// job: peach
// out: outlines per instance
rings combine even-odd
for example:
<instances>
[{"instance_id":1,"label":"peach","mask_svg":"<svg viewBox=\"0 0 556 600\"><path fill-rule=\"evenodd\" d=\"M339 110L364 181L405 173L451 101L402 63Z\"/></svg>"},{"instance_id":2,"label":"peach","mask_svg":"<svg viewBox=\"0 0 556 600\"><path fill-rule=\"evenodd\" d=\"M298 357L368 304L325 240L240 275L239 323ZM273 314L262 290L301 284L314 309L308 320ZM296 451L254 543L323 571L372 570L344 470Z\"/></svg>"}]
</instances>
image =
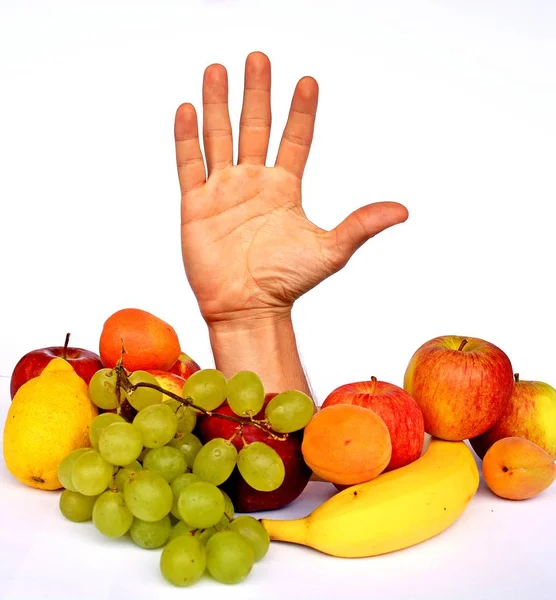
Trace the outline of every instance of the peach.
<instances>
[{"instance_id":1,"label":"peach","mask_svg":"<svg viewBox=\"0 0 556 600\"><path fill-rule=\"evenodd\" d=\"M384 421L374 411L360 406L347 404L337 404L321 408L313 417L304 430L302 445L302 453L305 461L314 474L324 480L336 484L351 485L373 480L389 465L392 453L392 445L389 431Z\"/></svg>"},{"instance_id":2,"label":"peach","mask_svg":"<svg viewBox=\"0 0 556 600\"><path fill-rule=\"evenodd\" d=\"M168 371L178 359L181 353L179 340L176 332L173 327L158 317L144 310L133 308L125 308L114 313L105 322L100 336L99 353L104 367L114 367L122 355L122 346L124 350L123 365L128 371L145 370L159 370Z\"/></svg>"},{"instance_id":3,"label":"peach","mask_svg":"<svg viewBox=\"0 0 556 600\"><path fill-rule=\"evenodd\" d=\"M483 478L491 491L500 497L512 500L522 500L535 497L550 486L556 478L556 466L550 454L540 447L526 438L514 437L506 437L497 441L489 448L484 457L482 465Z\"/></svg>"}]
</instances>

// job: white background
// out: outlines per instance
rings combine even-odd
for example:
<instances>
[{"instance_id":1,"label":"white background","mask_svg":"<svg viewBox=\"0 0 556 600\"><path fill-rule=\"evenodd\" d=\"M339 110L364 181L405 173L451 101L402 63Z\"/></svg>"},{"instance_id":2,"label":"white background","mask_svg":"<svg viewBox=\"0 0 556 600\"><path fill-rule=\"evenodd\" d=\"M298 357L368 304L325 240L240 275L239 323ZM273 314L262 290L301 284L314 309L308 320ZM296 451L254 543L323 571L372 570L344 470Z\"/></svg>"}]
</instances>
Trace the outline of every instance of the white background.
<instances>
[{"instance_id":1,"label":"white background","mask_svg":"<svg viewBox=\"0 0 556 600\"><path fill-rule=\"evenodd\" d=\"M18 359L30 349L61 344L69 331L72 344L96 350L103 321L119 308L134 306L153 312L176 327L183 349L205 367L213 364L206 328L184 274L179 237L179 192L174 159L173 124L176 107L186 100L200 107L203 70L216 61L229 70L231 116L235 133L241 108L244 60L253 49L265 52L272 61L273 132L268 165L272 165L297 80L312 74L321 85L316 132L304 180L304 206L310 219L322 227L331 229L351 211L372 201L393 200L406 204L410 219L367 242L344 269L301 298L294 308L294 324L302 359L319 404L337 385L374 376L400 385L412 352L435 335L459 334L487 339L505 350L522 379L537 379L556 385L556 328L554 318L554 203L556 199L556 4L550 0L382 1L220 0L97 1L0 1L0 376L9 377ZM554 528L553 520L536 524L539 534ZM484 576L504 577L502 565ZM477 544L463 530L463 546ZM520 586L513 578L505 596ZM330 569L324 559L318 569Z\"/></svg>"}]
</instances>

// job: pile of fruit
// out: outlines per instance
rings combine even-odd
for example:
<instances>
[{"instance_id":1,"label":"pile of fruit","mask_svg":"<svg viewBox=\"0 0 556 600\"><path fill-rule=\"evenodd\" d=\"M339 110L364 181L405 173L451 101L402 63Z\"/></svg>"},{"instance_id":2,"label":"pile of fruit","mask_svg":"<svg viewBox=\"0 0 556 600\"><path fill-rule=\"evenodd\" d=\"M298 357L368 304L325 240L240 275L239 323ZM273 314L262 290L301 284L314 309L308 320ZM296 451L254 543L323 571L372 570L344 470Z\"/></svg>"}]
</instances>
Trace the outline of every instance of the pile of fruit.
<instances>
[{"instance_id":1,"label":"pile of fruit","mask_svg":"<svg viewBox=\"0 0 556 600\"><path fill-rule=\"evenodd\" d=\"M373 556L415 545L442 532L458 519L479 489L479 468L470 446L482 463L482 475L489 489L500 498L516 500L530 499L548 488L556 478L556 390L546 383L519 380L506 353L491 343L474 337L444 336L427 341L410 357L402 387L375 379L342 385L330 393L318 410L310 397L298 390L266 391L262 379L253 371L241 371L228 378L217 369L203 369L182 350L175 329L157 317L139 309L123 309L106 319L99 341L99 354L66 345L29 352L16 364L11 381L12 402L4 428L4 460L9 471L24 484L46 490L60 490L60 513L72 522L90 522L106 538L128 537L135 545L149 550L160 549L159 566L163 578L177 586L190 586L206 574L218 582L231 584L243 581L266 554L272 540L302 544L337 557ZM313 475L336 486L338 492L305 518L293 520L257 519L245 513L283 508L298 498Z\"/></svg>"}]
</instances>

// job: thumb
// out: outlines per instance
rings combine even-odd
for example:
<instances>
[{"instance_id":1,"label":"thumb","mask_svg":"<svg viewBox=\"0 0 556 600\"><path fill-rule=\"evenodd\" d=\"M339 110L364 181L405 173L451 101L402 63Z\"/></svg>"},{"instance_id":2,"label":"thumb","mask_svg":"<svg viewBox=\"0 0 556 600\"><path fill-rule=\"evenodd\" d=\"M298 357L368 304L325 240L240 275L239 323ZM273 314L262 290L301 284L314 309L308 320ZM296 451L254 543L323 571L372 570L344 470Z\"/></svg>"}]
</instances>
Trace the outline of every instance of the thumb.
<instances>
[{"instance_id":1,"label":"thumb","mask_svg":"<svg viewBox=\"0 0 556 600\"><path fill-rule=\"evenodd\" d=\"M389 227L406 221L408 217L408 210L401 204L394 202L377 202L357 209L349 215L329 233L330 251L339 267L343 267L357 250L368 240Z\"/></svg>"}]
</instances>

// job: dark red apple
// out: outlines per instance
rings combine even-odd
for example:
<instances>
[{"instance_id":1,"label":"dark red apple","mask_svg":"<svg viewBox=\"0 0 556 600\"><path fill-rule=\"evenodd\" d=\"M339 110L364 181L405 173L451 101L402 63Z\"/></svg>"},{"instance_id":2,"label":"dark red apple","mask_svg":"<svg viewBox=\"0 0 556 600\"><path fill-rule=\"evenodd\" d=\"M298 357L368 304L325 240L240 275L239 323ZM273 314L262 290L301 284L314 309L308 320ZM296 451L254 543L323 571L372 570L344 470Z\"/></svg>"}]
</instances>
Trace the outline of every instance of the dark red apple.
<instances>
[{"instance_id":1,"label":"dark red apple","mask_svg":"<svg viewBox=\"0 0 556 600\"><path fill-rule=\"evenodd\" d=\"M31 351L24 355L17 363L12 373L10 387L11 398L13 399L16 393L22 385L32 378L39 376L50 361L55 358L64 358L74 369L77 374L88 384L94 373L104 367L98 354L86 349L75 347L69 347L69 334L67 334L64 346L55 346L42 348Z\"/></svg>"},{"instance_id":2,"label":"dark red apple","mask_svg":"<svg viewBox=\"0 0 556 600\"><path fill-rule=\"evenodd\" d=\"M184 379L188 379L192 374L202 369L193 359L184 352L181 352L178 358L174 364L168 370L168 372L178 375Z\"/></svg>"},{"instance_id":3,"label":"dark red apple","mask_svg":"<svg viewBox=\"0 0 556 600\"><path fill-rule=\"evenodd\" d=\"M374 376L371 380L347 384L338 387L329 394L322 404L322 408L340 403L357 405L371 410L383 419L390 433L392 448L391 459L384 472L396 469L415 461L421 454L425 438L424 419L421 409L411 395L401 388L388 382L378 381Z\"/></svg>"},{"instance_id":4,"label":"dark red apple","mask_svg":"<svg viewBox=\"0 0 556 600\"><path fill-rule=\"evenodd\" d=\"M221 486L228 494L233 502L236 511L245 513L280 509L297 499L306 487L311 477L312 472L304 461L301 450L301 444L303 436L303 430L289 434L285 440L275 440L271 438L262 430L252 425L243 426L243 436L246 442L262 441L272 447L282 458L285 468L285 477L281 486L272 492L263 492L256 490L247 484L236 468L229 479ZM212 416L199 416L196 429L200 438L205 443L216 437L230 439L237 430L238 424ZM264 407L255 418L260 419L264 418L264 408L277 393L266 393ZM234 415L226 402L214 412L229 415ZM239 435L232 440L238 451L242 449L244 443Z\"/></svg>"}]
</instances>

